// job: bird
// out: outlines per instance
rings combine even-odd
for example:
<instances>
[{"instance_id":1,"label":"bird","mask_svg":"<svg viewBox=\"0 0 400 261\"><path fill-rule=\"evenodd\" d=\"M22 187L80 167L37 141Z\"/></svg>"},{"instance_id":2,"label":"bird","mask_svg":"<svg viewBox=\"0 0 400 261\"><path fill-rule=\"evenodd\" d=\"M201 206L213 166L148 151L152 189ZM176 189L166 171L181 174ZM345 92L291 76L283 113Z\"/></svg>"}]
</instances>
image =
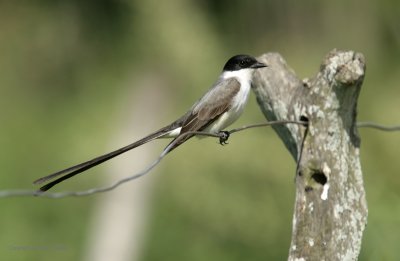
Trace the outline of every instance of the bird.
<instances>
[{"instance_id":1,"label":"bird","mask_svg":"<svg viewBox=\"0 0 400 261\"><path fill-rule=\"evenodd\" d=\"M175 121L135 142L116 150L97 157L79 164L75 165L40 178L32 182L36 185L48 183L39 188L39 192L44 192L48 190L59 183L128 151L159 138L174 138L166 148L168 153L197 134L191 132L205 132L213 134L221 134L220 139L221 146L225 143L230 134L223 130L237 120L242 113L247 103L250 91L253 72L257 69L268 66L264 63L249 55L241 54L232 57L226 62L220 75L217 80L207 92L182 116Z\"/></svg>"}]
</instances>

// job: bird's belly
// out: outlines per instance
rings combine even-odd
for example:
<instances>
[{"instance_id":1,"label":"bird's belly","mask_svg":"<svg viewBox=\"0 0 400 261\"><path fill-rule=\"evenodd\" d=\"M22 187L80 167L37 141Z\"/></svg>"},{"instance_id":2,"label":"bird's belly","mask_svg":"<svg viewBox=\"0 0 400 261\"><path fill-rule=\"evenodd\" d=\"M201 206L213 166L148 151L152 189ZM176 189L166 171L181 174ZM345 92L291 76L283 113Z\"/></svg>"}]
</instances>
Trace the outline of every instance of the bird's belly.
<instances>
[{"instance_id":1,"label":"bird's belly","mask_svg":"<svg viewBox=\"0 0 400 261\"><path fill-rule=\"evenodd\" d=\"M231 110L224 113L214 122L207 127L204 131L212 133L218 133L222 130L229 126L235 121L237 120L240 115L242 111L233 111Z\"/></svg>"},{"instance_id":2,"label":"bird's belly","mask_svg":"<svg viewBox=\"0 0 400 261\"><path fill-rule=\"evenodd\" d=\"M207 127L204 131L210 132L215 134L220 132L233 123L239 118L243 111L247 103L249 93L248 92L236 97L234 97L238 100L234 102L235 106L232 106L229 110L224 113L215 121Z\"/></svg>"}]
</instances>

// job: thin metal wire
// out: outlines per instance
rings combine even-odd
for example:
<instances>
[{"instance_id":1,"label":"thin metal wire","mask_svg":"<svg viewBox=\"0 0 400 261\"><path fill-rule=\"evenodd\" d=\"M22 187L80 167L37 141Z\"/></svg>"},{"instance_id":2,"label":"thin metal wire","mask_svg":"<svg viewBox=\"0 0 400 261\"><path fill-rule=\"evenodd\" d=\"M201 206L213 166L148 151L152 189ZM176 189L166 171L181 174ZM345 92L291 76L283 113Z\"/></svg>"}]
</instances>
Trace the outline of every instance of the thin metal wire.
<instances>
[{"instance_id":1,"label":"thin metal wire","mask_svg":"<svg viewBox=\"0 0 400 261\"><path fill-rule=\"evenodd\" d=\"M386 126L371 122L358 122L357 125L358 128L369 128L376 129L378 130L391 132L396 131L400 131L400 125L388 126Z\"/></svg>"},{"instance_id":2,"label":"thin metal wire","mask_svg":"<svg viewBox=\"0 0 400 261\"><path fill-rule=\"evenodd\" d=\"M0 198L15 197L30 197L32 196L50 198L77 197L92 195L98 193L107 192L112 190L123 184L148 174L153 168L157 166L168 153L175 144L173 141L170 145L165 148L158 158L142 171L135 174L119 180L107 186L80 191L54 192L44 192L32 190L23 190L19 189L11 190L0 190ZM244 126L227 131L231 134L252 128L262 127L274 125L291 124L295 124L307 126L307 122L301 121L283 121L274 121L263 123ZM370 122L357 122L357 128L371 128L383 131L400 131L400 126L386 126ZM204 132L189 132L182 134L182 138L186 135L199 135L220 138L221 134L208 133ZM298 171L298 165L296 171Z\"/></svg>"}]
</instances>

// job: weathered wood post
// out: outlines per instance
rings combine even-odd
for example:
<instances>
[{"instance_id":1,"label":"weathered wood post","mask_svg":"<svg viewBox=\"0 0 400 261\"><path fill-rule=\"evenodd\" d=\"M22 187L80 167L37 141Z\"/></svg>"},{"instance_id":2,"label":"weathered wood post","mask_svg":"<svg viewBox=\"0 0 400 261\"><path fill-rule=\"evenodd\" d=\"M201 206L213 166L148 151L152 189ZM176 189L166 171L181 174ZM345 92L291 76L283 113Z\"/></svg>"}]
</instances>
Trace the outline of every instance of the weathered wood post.
<instances>
[{"instance_id":1,"label":"weathered wood post","mask_svg":"<svg viewBox=\"0 0 400 261\"><path fill-rule=\"evenodd\" d=\"M309 128L292 124L276 126L275 130L299 165L296 174L296 197L293 220L293 230L288 260L356 260L360 251L362 234L367 222L367 207L359 156L360 139L356 127L356 114L357 100L365 73L365 61L362 54L351 51L341 51L333 50L325 58L316 76L311 79L300 80L288 66L282 57L276 53L267 53L258 58L270 67L256 71L253 87L260 107L268 120L308 120Z\"/></svg>"}]
</instances>

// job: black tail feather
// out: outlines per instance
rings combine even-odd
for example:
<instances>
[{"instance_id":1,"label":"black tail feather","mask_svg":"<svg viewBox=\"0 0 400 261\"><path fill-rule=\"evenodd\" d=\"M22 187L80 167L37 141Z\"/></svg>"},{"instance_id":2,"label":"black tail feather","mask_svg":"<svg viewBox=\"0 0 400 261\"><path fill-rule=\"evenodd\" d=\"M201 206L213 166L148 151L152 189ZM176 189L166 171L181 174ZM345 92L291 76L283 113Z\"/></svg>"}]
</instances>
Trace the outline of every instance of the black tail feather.
<instances>
[{"instance_id":1,"label":"black tail feather","mask_svg":"<svg viewBox=\"0 0 400 261\"><path fill-rule=\"evenodd\" d=\"M35 184L41 184L57 177L59 178L41 187L39 190L44 192L48 190L57 184L78 174L96 166L119 155L153 140L161 137L165 135L169 131L166 127L140 140L119 149L106 154L100 156L90 160L76 165L62 170L51 174L47 176L38 179L33 182Z\"/></svg>"},{"instance_id":2,"label":"black tail feather","mask_svg":"<svg viewBox=\"0 0 400 261\"><path fill-rule=\"evenodd\" d=\"M150 141L158 138L163 135L142 141L147 138L147 137L120 149L101 156L86 162L77 165L55 173L37 180L33 183L38 184L44 182L57 176L62 174L67 173L67 174L41 187L39 190L43 192L48 190L59 183L72 177L93 167L100 164L129 150L144 144ZM179 136L169 143L169 144L166 148L166 154L170 152L189 139L195 135L182 135L184 136ZM69 173L70 170L75 170Z\"/></svg>"}]
</instances>

